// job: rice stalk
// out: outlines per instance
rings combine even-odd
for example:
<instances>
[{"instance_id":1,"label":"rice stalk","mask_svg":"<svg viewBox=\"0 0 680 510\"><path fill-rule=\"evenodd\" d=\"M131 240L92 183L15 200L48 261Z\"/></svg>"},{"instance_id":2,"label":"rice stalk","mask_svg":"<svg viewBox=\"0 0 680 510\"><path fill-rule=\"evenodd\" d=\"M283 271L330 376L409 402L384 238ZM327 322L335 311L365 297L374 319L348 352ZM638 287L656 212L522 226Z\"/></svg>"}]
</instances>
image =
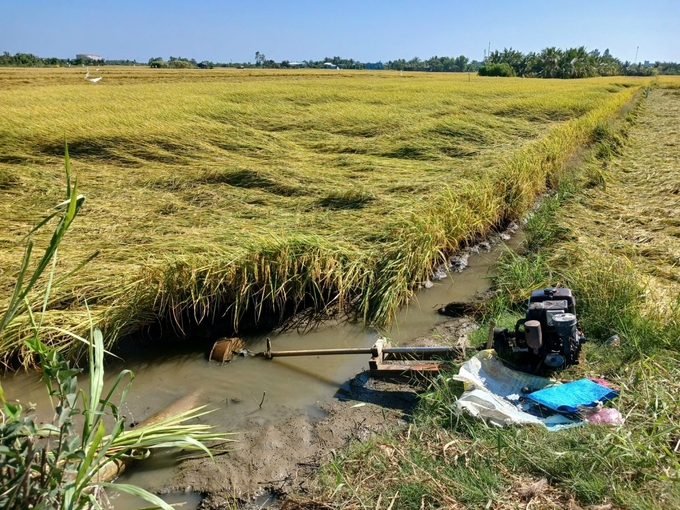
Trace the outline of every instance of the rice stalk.
<instances>
[{"instance_id":1,"label":"rice stalk","mask_svg":"<svg viewBox=\"0 0 680 510\"><path fill-rule=\"evenodd\" d=\"M56 189L50 172L59 150L52 140L54 129L66 131L84 189L91 198L70 243L62 247L62 264L68 271L80 250L101 251L96 263L56 286L44 320L52 344L78 357L77 344L61 331L86 332L83 298L87 297L95 323L105 331L108 341L162 320L172 319L181 333L186 323L228 318L237 329L245 317L279 314L289 304L350 312L370 324L386 324L433 268L467 242L520 215L561 178L573 153L592 141L593 130L615 114L634 97L636 86L610 92L607 78L560 84L538 80L480 81L472 86L455 76L425 76L409 83L392 74L348 73L335 89L319 85L320 73L158 73L115 69L107 86L84 89L75 70L28 70L23 86L13 70L0 85L0 120L12 118L1 133L0 168L21 174L19 184L0 192L4 229L8 250L0 255L0 265L11 276L10 263L19 251L10 235L32 221ZM30 324L20 317L0 340L5 361L26 361L22 343ZM18 212L8 213L17 198L27 205ZM215 82L216 75L231 85Z\"/></svg>"}]
</instances>

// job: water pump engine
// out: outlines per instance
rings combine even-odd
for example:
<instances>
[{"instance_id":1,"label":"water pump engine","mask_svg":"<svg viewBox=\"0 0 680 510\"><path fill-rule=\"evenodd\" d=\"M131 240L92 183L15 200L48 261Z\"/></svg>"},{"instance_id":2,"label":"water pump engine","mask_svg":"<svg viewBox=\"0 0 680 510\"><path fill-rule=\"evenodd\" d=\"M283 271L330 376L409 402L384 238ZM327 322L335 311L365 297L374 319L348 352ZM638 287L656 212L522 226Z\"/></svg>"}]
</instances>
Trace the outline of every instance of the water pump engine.
<instances>
[{"instance_id":1,"label":"water pump engine","mask_svg":"<svg viewBox=\"0 0 680 510\"><path fill-rule=\"evenodd\" d=\"M569 288L547 288L533 291L529 300L525 318L517 321L514 331L510 331L506 328L493 328L493 347L500 356L512 361L521 369L528 372L536 372L543 367L547 369L554 369L577 364L581 347L587 339L579 328L575 310L575 298Z\"/></svg>"}]
</instances>

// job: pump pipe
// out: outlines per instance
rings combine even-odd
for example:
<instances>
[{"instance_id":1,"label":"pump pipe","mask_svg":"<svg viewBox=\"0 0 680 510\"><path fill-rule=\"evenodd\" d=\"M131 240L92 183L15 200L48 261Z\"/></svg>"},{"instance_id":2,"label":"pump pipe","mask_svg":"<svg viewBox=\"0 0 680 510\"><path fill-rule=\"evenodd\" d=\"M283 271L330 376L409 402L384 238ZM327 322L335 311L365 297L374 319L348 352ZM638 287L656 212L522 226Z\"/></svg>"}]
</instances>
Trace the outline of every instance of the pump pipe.
<instances>
[{"instance_id":1,"label":"pump pipe","mask_svg":"<svg viewBox=\"0 0 680 510\"><path fill-rule=\"evenodd\" d=\"M267 338L267 350L263 352L257 353L254 355L270 359L277 357L311 356L334 355L369 354L373 356L378 356L379 352L376 345L372 347L360 348L313 349L307 350L272 351L271 346L271 340ZM418 356L429 357L433 355L443 355L456 353L461 353L462 349L455 347L416 347L409 346L405 347L383 347L380 351L384 354L390 354L397 358L408 356Z\"/></svg>"}]
</instances>

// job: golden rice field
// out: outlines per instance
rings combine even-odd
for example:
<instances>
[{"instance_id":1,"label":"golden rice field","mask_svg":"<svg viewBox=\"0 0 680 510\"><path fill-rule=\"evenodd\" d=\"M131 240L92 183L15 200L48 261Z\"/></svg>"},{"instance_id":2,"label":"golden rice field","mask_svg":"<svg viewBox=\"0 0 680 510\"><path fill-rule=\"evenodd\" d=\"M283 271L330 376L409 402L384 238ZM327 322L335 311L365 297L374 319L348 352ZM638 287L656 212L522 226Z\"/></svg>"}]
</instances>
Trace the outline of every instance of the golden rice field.
<instances>
[{"instance_id":1,"label":"golden rice field","mask_svg":"<svg viewBox=\"0 0 680 510\"><path fill-rule=\"evenodd\" d=\"M102 68L100 83L84 81L84 69L0 69L0 303L8 301L29 231L64 195L63 145L66 138L79 190L88 200L59 250L58 274L64 274L96 250L101 254L74 276L55 287L44 324L82 333L88 329L86 298L94 321L105 329L110 343L119 335L166 318L202 320L225 314L236 323L244 317L281 310L286 303L340 307L373 324L385 323L428 275L429 271L463 243L521 214L560 176L579 149L591 142L594 128L615 116L649 80L623 77L571 80L497 79L455 74L346 71L161 70L142 68ZM20 352L29 325L25 317L14 322L0 340L0 351L6 359ZM68 349L74 340L54 329L50 339ZM49 229L35 238L46 244Z\"/></svg>"}]
</instances>

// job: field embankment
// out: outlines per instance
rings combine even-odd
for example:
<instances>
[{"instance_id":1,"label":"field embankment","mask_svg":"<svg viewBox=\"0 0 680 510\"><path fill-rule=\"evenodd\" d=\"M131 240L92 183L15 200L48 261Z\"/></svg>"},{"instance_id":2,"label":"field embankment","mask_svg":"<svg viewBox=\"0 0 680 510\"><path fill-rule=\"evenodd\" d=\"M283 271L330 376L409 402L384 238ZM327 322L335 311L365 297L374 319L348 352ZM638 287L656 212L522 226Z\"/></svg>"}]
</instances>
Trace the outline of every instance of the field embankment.
<instances>
[{"instance_id":1,"label":"field embankment","mask_svg":"<svg viewBox=\"0 0 680 510\"><path fill-rule=\"evenodd\" d=\"M94 321L104 328L111 343L121 334L172 316L179 325L224 315L235 323L282 310L290 304L348 308L368 322L386 322L435 265L464 242L525 211L544 190L555 183L575 151L595 141L596 128L619 111L646 81L620 78L565 81L469 78L457 75L298 71L260 72L230 70L191 71L103 68L99 84L87 82L81 69L2 70L0 76L0 283L9 295L22 250L22 236L61 198L63 178L63 137L67 140L80 191L87 195L86 205L61 248L57 271L62 275L96 250L101 254L76 275L56 286L44 322L48 336L68 350L74 340L49 327L62 327L81 334L88 328L85 298ZM17 319L1 340L0 352L5 358L20 353L29 322Z\"/></svg>"},{"instance_id":2,"label":"field embankment","mask_svg":"<svg viewBox=\"0 0 680 510\"><path fill-rule=\"evenodd\" d=\"M680 386L680 233L678 229L680 166L678 131L680 124L680 80L659 80L659 86L622 122L600 127L593 149L583 154L579 166L532 215L525 228L527 251L521 255L509 253L497 269L495 297L487 304L487 319L507 328L522 316L529 291L546 286L568 286L576 295L579 321L589 339L581 355L581 363L557 374L562 381L588 377L604 378L621 390L614 404L626 420L622 427L593 425L553 432L536 427L513 427L499 429L453 413L453 402L463 392L460 383L441 377L424 396L409 429L355 444L336 456L323 471L314 498L336 508L375 508L381 502L395 509L420 508L481 508L656 509L677 508L680 501L680 409L677 398ZM286 508L308 508L304 499L299 505L291 501ZM477 342L485 343L487 328L481 328Z\"/></svg>"}]
</instances>

